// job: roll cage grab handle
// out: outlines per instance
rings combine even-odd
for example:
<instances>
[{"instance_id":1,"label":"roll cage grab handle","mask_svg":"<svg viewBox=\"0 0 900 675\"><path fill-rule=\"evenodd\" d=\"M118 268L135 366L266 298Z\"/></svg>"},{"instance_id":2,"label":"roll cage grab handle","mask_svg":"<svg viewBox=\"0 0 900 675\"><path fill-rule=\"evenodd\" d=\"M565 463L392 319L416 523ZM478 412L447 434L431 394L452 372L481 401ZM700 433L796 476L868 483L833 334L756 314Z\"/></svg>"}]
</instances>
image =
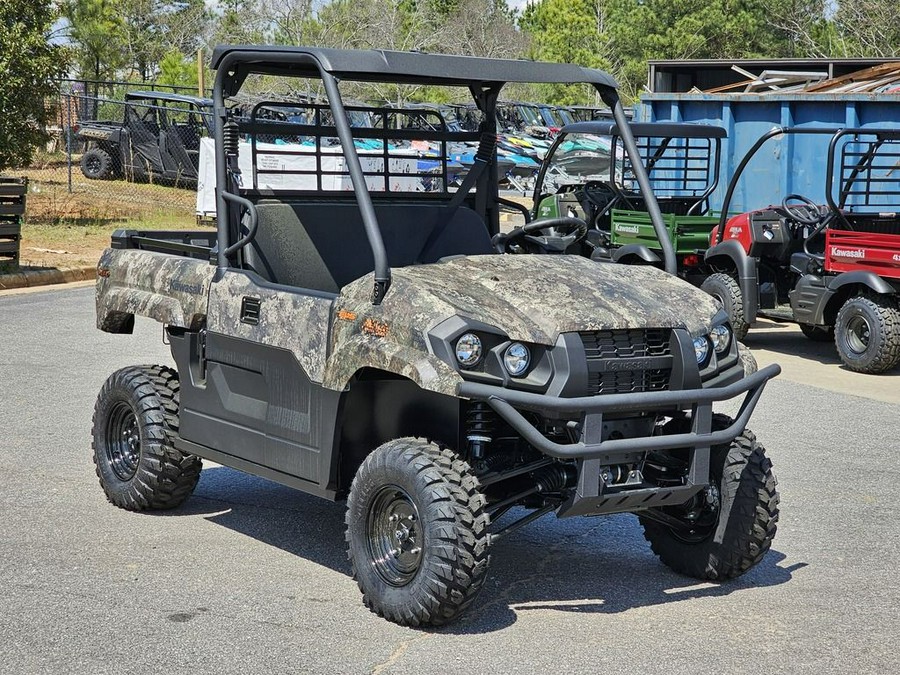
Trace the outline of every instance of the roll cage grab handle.
<instances>
[{"instance_id":1,"label":"roll cage grab handle","mask_svg":"<svg viewBox=\"0 0 900 675\"><path fill-rule=\"evenodd\" d=\"M225 106L225 79L235 77L233 66L240 61L240 52L225 55L217 67L213 95L215 126L215 145L217 192L217 274L222 275L228 268L228 257L251 240L255 233L257 220L255 206L244 198L228 191L224 125L228 120L228 112ZM341 143L360 211L375 263L372 303L376 305L381 303L391 284L391 272L372 200L367 188L363 171L354 143L350 125L346 117L336 78L324 69L318 59L310 54L267 54L267 61L288 65L301 63L313 66L321 77L333 117L337 134ZM674 249L666 231L661 212L643 165L622 104L615 89L597 86L602 99L612 109L615 120L619 126L623 143L631 161L642 193L646 195L646 206L663 252L666 272L676 274L676 262ZM252 225L250 233L229 246L229 221L227 207L228 203L238 203L249 211Z\"/></svg>"}]
</instances>

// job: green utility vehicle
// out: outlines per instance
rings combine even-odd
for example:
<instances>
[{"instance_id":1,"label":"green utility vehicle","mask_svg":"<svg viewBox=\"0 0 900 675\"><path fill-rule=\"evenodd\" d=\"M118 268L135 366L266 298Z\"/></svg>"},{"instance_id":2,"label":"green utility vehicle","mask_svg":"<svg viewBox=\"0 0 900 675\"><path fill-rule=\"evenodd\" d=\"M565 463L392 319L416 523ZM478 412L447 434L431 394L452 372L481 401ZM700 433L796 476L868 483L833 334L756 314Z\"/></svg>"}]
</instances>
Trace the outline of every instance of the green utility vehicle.
<instances>
[{"instance_id":1,"label":"green utility vehicle","mask_svg":"<svg viewBox=\"0 0 900 675\"><path fill-rule=\"evenodd\" d=\"M642 190L636 181L633 165L624 149L623 138L616 122L577 122L563 128L547 154L536 182L534 196L536 217L573 216L585 219L591 228L583 251L592 257L620 262L641 262L662 265L662 250ZM630 124L642 163L647 172L677 259L679 275L686 277L694 272L709 244L710 232L719 218L709 213L709 197L718 185L721 142L725 135L724 129L696 124L662 123Z\"/></svg>"}]
</instances>

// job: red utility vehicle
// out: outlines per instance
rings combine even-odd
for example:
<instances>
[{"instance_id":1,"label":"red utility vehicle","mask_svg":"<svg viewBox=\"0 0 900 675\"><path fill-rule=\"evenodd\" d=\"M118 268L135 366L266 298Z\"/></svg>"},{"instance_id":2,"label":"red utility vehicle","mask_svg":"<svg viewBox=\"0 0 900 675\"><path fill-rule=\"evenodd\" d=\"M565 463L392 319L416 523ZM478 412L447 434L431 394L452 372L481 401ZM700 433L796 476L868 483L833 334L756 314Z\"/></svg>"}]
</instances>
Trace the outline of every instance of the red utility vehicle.
<instances>
[{"instance_id":1,"label":"red utility vehicle","mask_svg":"<svg viewBox=\"0 0 900 675\"><path fill-rule=\"evenodd\" d=\"M709 252L728 250L724 265L704 280L702 287L720 299L736 325L752 323L758 315L777 320L796 321L811 340L834 341L843 363L854 371L879 374L900 364L900 143L900 129L840 129L777 128L762 136L739 164L726 194L722 210L725 215L739 177L754 154L771 138L787 134L831 134L827 157L826 205L818 205L800 194L787 195L780 204L721 220L711 235ZM739 281L756 273L756 297L747 297L746 285Z\"/></svg>"}]
</instances>

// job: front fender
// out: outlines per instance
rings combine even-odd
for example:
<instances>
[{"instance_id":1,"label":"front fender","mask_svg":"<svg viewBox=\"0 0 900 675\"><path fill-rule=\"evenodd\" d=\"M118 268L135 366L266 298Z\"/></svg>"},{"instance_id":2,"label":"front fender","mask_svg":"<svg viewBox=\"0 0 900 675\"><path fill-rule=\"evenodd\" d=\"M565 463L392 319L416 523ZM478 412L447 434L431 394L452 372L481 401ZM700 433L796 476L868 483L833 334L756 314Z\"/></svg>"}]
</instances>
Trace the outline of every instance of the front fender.
<instances>
[{"instance_id":1,"label":"front fender","mask_svg":"<svg viewBox=\"0 0 900 675\"><path fill-rule=\"evenodd\" d=\"M733 240L726 240L707 249L704 255L705 262L710 265L722 264L727 259L735 269L743 300L745 320L749 323L753 323L756 319L759 305L758 288L757 262L755 258L750 258L739 241Z\"/></svg>"},{"instance_id":2,"label":"front fender","mask_svg":"<svg viewBox=\"0 0 900 675\"><path fill-rule=\"evenodd\" d=\"M414 382L423 389L456 397L459 385L463 380L454 369L433 355L371 335L358 334L351 337L340 345L330 356L324 372L323 386L333 390L344 391L356 373L365 368L373 368L402 376Z\"/></svg>"}]
</instances>

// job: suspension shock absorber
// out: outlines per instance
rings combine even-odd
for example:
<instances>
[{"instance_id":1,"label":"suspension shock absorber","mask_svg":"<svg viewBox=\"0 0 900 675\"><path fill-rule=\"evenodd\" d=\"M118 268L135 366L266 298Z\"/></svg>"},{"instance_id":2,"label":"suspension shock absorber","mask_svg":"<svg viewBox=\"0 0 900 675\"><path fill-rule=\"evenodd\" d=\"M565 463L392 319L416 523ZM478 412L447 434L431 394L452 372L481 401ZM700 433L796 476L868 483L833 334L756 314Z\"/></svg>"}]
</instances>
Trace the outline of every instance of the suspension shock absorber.
<instances>
[{"instance_id":1,"label":"suspension shock absorber","mask_svg":"<svg viewBox=\"0 0 900 675\"><path fill-rule=\"evenodd\" d=\"M223 145L226 157L226 162L229 170L239 185L241 184L241 178L238 158L239 152L239 126L233 119L229 119L223 126Z\"/></svg>"},{"instance_id":2,"label":"suspension shock absorber","mask_svg":"<svg viewBox=\"0 0 900 675\"><path fill-rule=\"evenodd\" d=\"M475 401L470 405L466 415L466 436L469 443L470 456L474 459L481 459L484 455L485 448L492 440L495 413L484 401Z\"/></svg>"}]
</instances>

